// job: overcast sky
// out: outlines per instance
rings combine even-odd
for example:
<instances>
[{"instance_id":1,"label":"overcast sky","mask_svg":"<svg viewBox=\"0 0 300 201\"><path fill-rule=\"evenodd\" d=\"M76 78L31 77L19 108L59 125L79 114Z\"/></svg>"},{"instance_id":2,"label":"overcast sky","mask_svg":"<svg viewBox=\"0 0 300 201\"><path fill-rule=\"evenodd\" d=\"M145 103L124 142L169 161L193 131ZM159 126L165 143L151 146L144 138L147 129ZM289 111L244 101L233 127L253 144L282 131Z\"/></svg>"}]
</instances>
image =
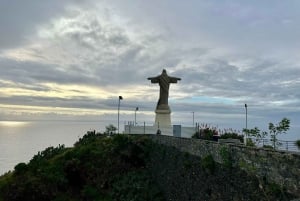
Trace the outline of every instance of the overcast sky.
<instances>
[{"instance_id":1,"label":"overcast sky","mask_svg":"<svg viewBox=\"0 0 300 201\"><path fill-rule=\"evenodd\" d=\"M233 128L241 131L245 126L245 102L248 106L248 128L256 126L266 130L269 122L278 123L284 116L292 120L289 138L300 139L300 11L300 0L254 0L250 1L230 0L200 0L180 1L162 0L145 1L133 0L129 1L119 0L96 1L60 0L43 1L33 0L24 1L10 0L0 0L0 116L0 120L45 120L49 119L88 120L109 120L116 125L118 96L122 95L124 99L121 103L121 121L133 121L135 108L139 106L138 121L152 124L154 120L154 110L159 96L159 85L151 84L147 77L158 76L164 67L169 75L183 78L176 84L171 85L169 102L172 112L172 123L177 124L191 125L194 111L195 122L208 123L221 128Z\"/></svg>"}]
</instances>

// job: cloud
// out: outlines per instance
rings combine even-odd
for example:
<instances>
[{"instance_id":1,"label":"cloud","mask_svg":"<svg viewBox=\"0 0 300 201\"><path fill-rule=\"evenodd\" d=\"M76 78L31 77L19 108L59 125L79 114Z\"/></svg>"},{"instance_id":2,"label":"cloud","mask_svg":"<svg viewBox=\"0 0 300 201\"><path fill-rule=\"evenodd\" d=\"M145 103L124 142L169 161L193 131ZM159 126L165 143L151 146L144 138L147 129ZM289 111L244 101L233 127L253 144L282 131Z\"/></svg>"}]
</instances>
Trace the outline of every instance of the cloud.
<instances>
[{"instance_id":1,"label":"cloud","mask_svg":"<svg viewBox=\"0 0 300 201\"><path fill-rule=\"evenodd\" d=\"M24 47L12 49L3 52L3 56L13 60L19 60L21 64L27 66L29 61L31 66L48 66L46 70L57 71L56 73L41 73L36 69L27 72L33 77L40 78L47 80L60 79L52 81L64 81L59 77L63 76L72 82L72 75L77 79L82 75L82 79L95 80L97 84L104 85L111 85L123 83L130 83L138 78L137 74L142 74L147 69L149 65L153 65L153 61L157 62L157 58L162 55L155 55L155 48L161 46L162 41L152 36L147 39L143 37L150 45L140 43L138 38L131 37L120 27L113 24L102 16L98 16L93 13L91 13L77 9L73 11L73 17L60 17L56 19L49 25L41 26L37 38L32 39L32 43ZM140 81L145 78L140 75ZM32 75L32 73L39 73L39 75Z\"/></svg>"},{"instance_id":2,"label":"cloud","mask_svg":"<svg viewBox=\"0 0 300 201\"><path fill-rule=\"evenodd\" d=\"M0 15L1 36L0 41L0 49L17 47L21 44L26 44L29 37L34 34L36 30L38 25L48 21L48 19L52 17L60 14L64 12L64 6L69 4L71 1L64 1L64 2L53 0L55 1L48 2L32 1L22 2L14 0L5 0L1 2Z\"/></svg>"},{"instance_id":3,"label":"cloud","mask_svg":"<svg viewBox=\"0 0 300 201\"><path fill-rule=\"evenodd\" d=\"M181 77L182 81L170 87L170 104L176 118L176 113L188 117L185 111L201 111L205 121L228 122L225 118L238 121L243 118L244 103L247 103L252 110L253 119L271 118L290 115L297 121L296 115L299 111L300 97L298 89L300 85L299 74L300 65L298 57L300 45L298 41L300 16L297 10L298 2L285 2L277 1L271 6L261 1L251 3L232 0L224 2L214 1L192 1L188 3L163 1L147 2L134 1L130 4L123 1L75 1L70 0L62 2L56 0L51 2L27 3L6 2L0 9L0 25L8 29L1 29L0 72L1 104L37 107L59 108L69 114L71 109L103 111L115 112L118 94L124 96L123 109L128 118L135 107L140 107L145 119L150 119L158 98L158 85L151 84L146 77L160 75L162 68L166 68L169 75ZM56 114L62 114L55 110Z\"/></svg>"}]
</instances>

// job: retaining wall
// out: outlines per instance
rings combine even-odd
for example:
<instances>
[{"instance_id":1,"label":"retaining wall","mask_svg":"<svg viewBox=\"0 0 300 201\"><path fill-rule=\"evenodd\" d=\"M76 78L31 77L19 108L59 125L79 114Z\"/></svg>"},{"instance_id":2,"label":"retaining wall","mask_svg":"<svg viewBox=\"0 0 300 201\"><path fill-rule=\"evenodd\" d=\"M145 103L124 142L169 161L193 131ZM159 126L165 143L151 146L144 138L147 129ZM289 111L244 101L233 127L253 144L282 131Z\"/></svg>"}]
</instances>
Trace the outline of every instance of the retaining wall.
<instances>
[{"instance_id":1,"label":"retaining wall","mask_svg":"<svg viewBox=\"0 0 300 201\"><path fill-rule=\"evenodd\" d=\"M170 136L156 135L146 135L156 142L167 146L171 146L183 152L187 152L191 154L202 158L211 155L215 161L226 166L238 167L258 177L261 182L266 182L275 183L286 189L289 192L300 197L300 154L295 152L276 151L259 148L247 147L242 145L228 144L221 144L217 142L186 138L179 138Z\"/></svg>"}]
</instances>

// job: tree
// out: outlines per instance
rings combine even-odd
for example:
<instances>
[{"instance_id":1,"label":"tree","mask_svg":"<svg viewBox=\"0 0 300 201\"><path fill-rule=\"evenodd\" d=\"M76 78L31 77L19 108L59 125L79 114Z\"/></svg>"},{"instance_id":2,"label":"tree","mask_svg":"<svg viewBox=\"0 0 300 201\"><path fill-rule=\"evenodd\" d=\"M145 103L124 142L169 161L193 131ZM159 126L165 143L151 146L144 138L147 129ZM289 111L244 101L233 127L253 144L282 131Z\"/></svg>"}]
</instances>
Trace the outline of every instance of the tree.
<instances>
[{"instance_id":1,"label":"tree","mask_svg":"<svg viewBox=\"0 0 300 201\"><path fill-rule=\"evenodd\" d=\"M246 145L250 146L254 146L255 145L251 139L248 139L249 135L251 137L255 137L256 142L258 142L267 136L267 132L263 131L262 133L256 126L254 129L243 129L243 131L247 137L246 144Z\"/></svg>"},{"instance_id":2,"label":"tree","mask_svg":"<svg viewBox=\"0 0 300 201\"><path fill-rule=\"evenodd\" d=\"M117 129L114 125L110 124L111 125L106 126L106 130L105 133L108 134L115 134L115 133Z\"/></svg>"},{"instance_id":3,"label":"tree","mask_svg":"<svg viewBox=\"0 0 300 201\"><path fill-rule=\"evenodd\" d=\"M269 123L269 131L271 138L272 143L273 141L273 146L274 150L276 148L277 136L277 135L284 134L285 134L288 129L289 131L290 125L290 120L286 118L283 118L278 124L274 125L273 123Z\"/></svg>"},{"instance_id":4,"label":"tree","mask_svg":"<svg viewBox=\"0 0 300 201\"><path fill-rule=\"evenodd\" d=\"M273 146L274 150L276 148L276 144L279 144L277 139L277 135L281 134L285 134L288 129L289 131L290 125L290 120L286 118L283 118L278 124L274 125L273 123L269 123L269 132ZM254 129L243 129L243 131L246 135L248 138L248 136L255 137L256 142L260 141L268 135L268 133L264 131L261 132L256 126ZM248 144L248 143L252 145L253 144L251 140L252 139L247 140L247 146Z\"/></svg>"}]
</instances>

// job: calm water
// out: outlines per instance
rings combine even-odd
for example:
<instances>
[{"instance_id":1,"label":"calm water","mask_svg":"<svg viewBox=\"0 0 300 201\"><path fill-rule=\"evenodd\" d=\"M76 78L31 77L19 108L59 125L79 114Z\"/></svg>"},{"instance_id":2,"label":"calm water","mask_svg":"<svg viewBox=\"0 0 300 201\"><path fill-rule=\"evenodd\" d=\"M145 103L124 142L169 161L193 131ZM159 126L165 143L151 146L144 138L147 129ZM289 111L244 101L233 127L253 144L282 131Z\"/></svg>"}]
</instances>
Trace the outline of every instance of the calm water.
<instances>
[{"instance_id":1,"label":"calm water","mask_svg":"<svg viewBox=\"0 0 300 201\"><path fill-rule=\"evenodd\" d=\"M50 146L56 146L60 144L65 144L65 146L73 146L73 144L89 130L104 131L105 125L98 122L82 122L60 121L48 121L26 122L16 122L0 121L0 175L8 171L13 169L15 165L21 162L27 162L39 151L41 151Z\"/></svg>"}]
</instances>

